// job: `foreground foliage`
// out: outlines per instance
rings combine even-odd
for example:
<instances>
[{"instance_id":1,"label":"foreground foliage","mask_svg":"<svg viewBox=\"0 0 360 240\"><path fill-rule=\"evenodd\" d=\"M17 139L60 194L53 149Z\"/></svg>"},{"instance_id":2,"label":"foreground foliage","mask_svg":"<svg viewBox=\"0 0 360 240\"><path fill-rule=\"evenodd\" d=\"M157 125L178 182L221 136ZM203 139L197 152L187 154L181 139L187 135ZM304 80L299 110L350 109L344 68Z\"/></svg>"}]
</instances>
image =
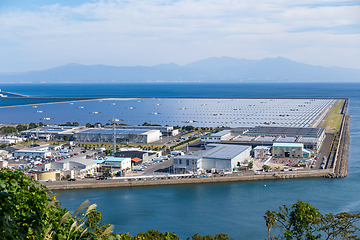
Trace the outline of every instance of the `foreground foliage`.
<instances>
[{"instance_id":1,"label":"foreground foliage","mask_svg":"<svg viewBox=\"0 0 360 240\"><path fill-rule=\"evenodd\" d=\"M44 186L32 181L19 170L11 171L7 169L1 169L0 174L0 239L100 239L106 237L111 232L112 226L108 224L103 224L101 213L95 209L96 204L90 205L86 200L73 214L69 212L56 201L56 196L53 194Z\"/></svg>"},{"instance_id":2,"label":"foreground foliage","mask_svg":"<svg viewBox=\"0 0 360 240\"><path fill-rule=\"evenodd\" d=\"M167 232L163 233L157 230L149 230L132 236L127 233L112 233L113 226L102 222L102 213L96 210L96 204L91 205L86 201L73 213L62 207L56 200L56 196L44 186L35 181L32 181L19 170L11 171L3 168L0 172L0 239L52 239L57 240L74 239L141 240L181 240L175 233ZM283 205L279 207L279 212L267 210L264 217L268 232L268 239L357 239L356 232L360 230L355 224L360 218L360 214L344 213L322 215L316 208L305 202L299 201L289 206ZM196 234L186 240L232 240L225 234L221 233L214 236L209 235L203 236Z\"/></svg>"},{"instance_id":3,"label":"foreground foliage","mask_svg":"<svg viewBox=\"0 0 360 240\"><path fill-rule=\"evenodd\" d=\"M4 239L8 240L15 239L52 239L57 240L74 239L90 239L127 240L181 240L176 234L168 232L164 233L157 230L150 230L146 232L141 232L133 237L127 233L119 234L112 233L113 226L109 224L103 224L101 212L96 210L96 204L89 205L89 200L82 203L74 213L70 212L56 201L56 196L43 185L31 180L18 169L13 171L3 168L0 172L0 239ZM196 234L188 240L230 240L226 234L218 234L213 237L211 235L203 236Z\"/></svg>"},{"instance_id":4,"label":"foreground foliage","mask_svg":"<svg viewBox=\"0 0 360 240\"><path fill-rule=\"evenodd\" d=\"M267 210L264 217L268 231L268 239L310 239L358 239L355 233L360 230L355 224L356 222L360 220L360 214L353 214L344 212L336 214L328 213L330 214L322 215L318 210L318 209L305 202L299 201L289 206L283 205L279 207L279 212ZM276 231L277 229L280 233L276 236L270 233Z\"/></svg>"}]
</instances>

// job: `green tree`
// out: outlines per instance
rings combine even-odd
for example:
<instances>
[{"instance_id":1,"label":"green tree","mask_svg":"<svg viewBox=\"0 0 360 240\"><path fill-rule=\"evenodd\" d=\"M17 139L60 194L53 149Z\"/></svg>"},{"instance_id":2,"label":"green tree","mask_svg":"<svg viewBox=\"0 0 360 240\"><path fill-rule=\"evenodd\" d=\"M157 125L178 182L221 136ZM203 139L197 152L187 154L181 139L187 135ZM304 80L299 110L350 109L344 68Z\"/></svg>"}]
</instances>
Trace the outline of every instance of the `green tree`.
<instances>
[{"instance_id":1,"label":"green tree","mask_svg":"<svg viewBox=\"0 0 360 240\"><path fill-rule=\"evenodd\" d=\"M268 229L272 227L279 227L283 229L283 237L288 240L293 239L317 239L321 236L317 232L321 219L321 215L318 210L318 209L305 202L299 201L293 204L289 207L283 205L279 207L280 211L279 212L267 211L264 216Z\"/></svg>"},{"instance_id":2,"label":"green tree","mask_svg":"<svg viewBox=\"0 0 360 240\"><path fill-rule=\"evenodd\" d=\"M356 239L357 237L355 233L360 230L355 224L356 222L360 220L360 215L359 213L355 213L351 214L351 213L342 212L335 215L336 214L331 213L327 214L321 218L321 221L319 231L321 232L322 231L326 233L326 238L324 239L335 239L339 238L344 239Z\"/></svg>"},{"instance_id":3,"label":"green tree","mask_svg":"<svg viewBox=\"0 0 360 240\"><path fill-rule=\"evenodd\" d=\"M265 170L266 171L270 169L271 168L267 165L263 165L262 167L264 171Z\"/></svg>"},{"instance_id":4,"label":"green tree","mask_svg":"<svg viewBox=\"0 0 360 240\"><path fill-rule=\"evenodd\" d=\"M152 124L150 124L146 122L145 122L141 125L144 126L150 126Z\"/></svg>"},{"instance_id":5,"label":"green tree","mask_svg":"<svg viewBox=\"0 0 360 240\"><path fill-rule=\"evenodd\" d=\"M29 125L29 129L37 128L38 126L34 123L30 123Z\"/></svg>"},{"instance_id":6,"label":"green tree","mask_svg":"<svg viewBox=\"0 0 360 240\"><path fill-rule=\"evenodd\" d=\"M104 174L105 177L111 177L111 173L112 175L111 170L110 168L106 168Z\"/></svg>"},{"instance_id":7,"label":"green tree","mask_svg":"<svg viewBox=\"0 0 360 240\"><path fill-rule=\"evenodd\" d=\"M86 123L85 127L86 125L86 128L89 128L93 126L89 123Z\"/></svg>"},{"instance_id":8,"label":"green tree","mask_svg":"<svg viewBox=\"0 0 360 240\"><path fill-rule=\"evenodd\" d=\"M267 210L264 216L268 230L268 239L325 239L358 239L355 233L360 230L358 226L354 224L360 220L360 213L348 213L344 212L336 214L330 213L323 215L316 208L305 202L300 201L288 207L285 204L279 207L280 211L278 212ZM278 228L282 229L282 230L278 237L271 237L270 234L271 229L276 229Z\"/></svg>"},{"instance_id":9,"label":"green tree","mask_svg":"<svg viewBox=\"0 0 360 240\"><path fill-rule=\"evenodd\" d=\"M253 167L253 162L249 162L248 164L248 168L251 170Z\"/></svg>"},{"instance_id":10,"label":"green tree","mask_svg":"<svg viewBox=\"0 0 360 240\"><path fill-rule=\"evenodd\" d=\"M276 219L276 213L272 211L268 210L267 210L264 216L265 222L266 220L266 225L268 229L268 240L272 239L270 237L271 230L273 226L277 226Z\"/></svg>"},{"instance_id":11,"label":"green tree","mask_svg":"<svg viewBox=\"0 0 360 240\"><path fill-rule=\"evenodd\" d=\"M68 135L64 135L64 141L69 141L69 136Z\"/></svg>"},{"instance_id":12,"label":"green tree","mask_svg":"<svg viewBox=\"0 0 360 240\"><path fill-rule=\"evenodd\" d=\"M72 214L62 207L56 200L56 196L49 191L45 186L41 185L36 181L32 181L19 170L11 171L7 169L1 169L0 174L0 239L97 239L106 238L111 231L112 225L102 223L102 217L100 212L96 211L96 204L88 206L88 201L86 201Z\"/></svg>"},{"instance_id":13,"label":"green tree","mask_svg":"<svg viewBox=\"0 0 360 240\"><path fill-rule=\"evenodd\" d=\"M1 144L0 148L4 148L3 149L7 147L7 144Z\"/></svg>"},{"instance_id":14,"label":"green tree","mask_svg":"<svg viewBox=\"0 0 360 240\"><path fill-rule=\"evenodd\" d=\"M16 128L18 132L21 132L26 130L29 128L27 126L22 124L18 124Z\"/></svg>"},{"instance_id":15,"label":"green tree","mask_svg":"<svg viewBox=\"0 0 360 240\"><path fill-rule=\"evenodd\" d=\"M79 126L79 123L78 122L74 122L73 121L72 126Z\"/></svg>"},{"instance_id":16,"label":"green tree","mask_svg":"<svg viewBox=\"0 0 360 240\"><path fill-rule=\"evenodd\" d=\"M202 236L197 233L193 235L192 238L188 237L187 240L233 240L233 238L229 238L228 235L223 233L217 234L213 237L212 235Z\"/></svg>"},{"instance_id":17,"label":"green tree","mask_svg":"<svg viewBox=\"0 0 360 240\"><path fill-rule=\"evenodd\" d=\"M0 128L0 132L3 134L7 134L6 135L8 134L17 133L17 129L14 127L5 127L7 126Z\"/></svg>"},{"instance_id":18,"label":"green tree","mask_svg":"<svg viewBox=\"0 0 360 240\"><path fill-rule=\"evenodd\" d=\"M103 127L103 125L99 122L97 122L93 125L100 125L98 126Z\"/></svg>"}]
</instances>

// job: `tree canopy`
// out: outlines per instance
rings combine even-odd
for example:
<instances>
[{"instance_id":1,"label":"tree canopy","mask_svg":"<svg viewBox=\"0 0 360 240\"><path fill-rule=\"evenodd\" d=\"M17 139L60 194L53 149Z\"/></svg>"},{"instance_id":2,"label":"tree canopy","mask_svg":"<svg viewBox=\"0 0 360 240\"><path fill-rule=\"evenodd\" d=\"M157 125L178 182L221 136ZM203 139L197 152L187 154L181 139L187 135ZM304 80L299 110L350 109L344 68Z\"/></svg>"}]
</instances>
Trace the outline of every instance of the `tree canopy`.
<instances>
[{"instance_id":1,"label":"tree canopy","mask_svg":"<svg viewBox=\"0 0 360 240\"><path fill-rule=\"evenodd\" d=\"M293 239L335 239L339 237L343 239L354 239L358 236L354 235L359 229L354 223L360 220L360 214L358 213L351 214L346 212L335 214L330 213L325 215L321 214L318 209L305 202L298 200L299 201L289 206L283 205L279 207L279 212L267 210L264 217L268 231L268 239L276 239L283 238L288 240ZM281 233L276 237L270 234L272 229L274 230L278 229Z\"/></svg>"}]
</instances>

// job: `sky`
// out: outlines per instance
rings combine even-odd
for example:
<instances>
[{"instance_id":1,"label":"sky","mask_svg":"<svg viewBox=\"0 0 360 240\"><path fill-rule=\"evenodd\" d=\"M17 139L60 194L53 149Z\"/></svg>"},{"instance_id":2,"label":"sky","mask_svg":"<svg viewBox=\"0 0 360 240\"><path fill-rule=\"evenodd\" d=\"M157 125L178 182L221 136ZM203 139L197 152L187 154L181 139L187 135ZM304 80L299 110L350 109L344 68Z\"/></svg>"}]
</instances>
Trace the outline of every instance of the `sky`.
<instances>
[{"instance_id":1,"label":"sky","mask_svg":"<svg viewBox=\"0 0 360 240\"><path fill-rule=\"evenodd\" d=\"M311 0L259 0L255 1L241 0L135 0L128 1L116 0L32 0L0 0L0 72L17 72L46 69L72 63L90 65L101 64L115 66L151 66L159 64L173 63L184 65L201 59L224 56L257 60L268 57L273 58L280 56L299 62L313 65L346 67L360 69L360 0L353 1Z\"/></svg>"}]
</instances>

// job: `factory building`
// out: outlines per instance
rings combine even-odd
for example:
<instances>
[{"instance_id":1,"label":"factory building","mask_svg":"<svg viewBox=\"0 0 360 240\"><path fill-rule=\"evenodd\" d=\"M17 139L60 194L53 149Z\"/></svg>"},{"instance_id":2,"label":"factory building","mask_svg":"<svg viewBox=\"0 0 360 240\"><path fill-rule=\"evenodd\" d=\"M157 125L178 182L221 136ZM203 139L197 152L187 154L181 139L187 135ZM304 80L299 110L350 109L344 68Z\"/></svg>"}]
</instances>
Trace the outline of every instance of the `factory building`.
<instances>
[{"instance_id":1,"label":"factory building","mask_svg":"<svg viewBox=\"0 0 360 240\"><path fill-rule=\"evenodd\" d=\"M110 157L106 159L105 158L104 164L103 162L102 168L110 168L114 171L123 170L127 170L131 169L131 158L127 157Z\"/></svg>"},{"instance_id":2,"label":"factory building","mask_svg":"<svg viewBox=\"0 0 360 240\"><path fill-rule=\"evenodd\" d=\"M144 130L158 130L161 132L162 136L175 136L179 134L179 130L177 129L175 129L171 126L130 126L122 125L118 125L117 124L116 129L125 129ZM108 125L103 126L106 128L111 128L112 130L112 126Z\"/></svg>"},{"instance_id":3,"label":"factory building","mask_svg":"<svg viewBox=\"0 0 360 240\"><path fill-rule=\"evenodd\" d=\"M202 146L211 143L236 144L245 145L249 145L255 148L255 147L260 145L265 146L272 146L272 144L277 142L282 143L302 143L305 149L312 150L316 152L320 149L323 141L325 137L325 130L321 128L308 128L286 127L268 127L259 126L252 128L237 128L229 130L225 130L212 134L209 136L204 136L201 138Z\"/></svg>"},{"instance_id":4,"label":"factory building","mask_svg":"<svg viewBox=\"0 0 360 240\"><path fill-rule=\"evenodd\" d=\"M233 137L231 131L232 130L223 130L210 135L211 136L205 136L201 137L201 139L208 142L212 142L214 143L223 141L231 139Z\"/></svg>"},{"instance_id":5,"label":"factory building","mask_svg":"<svg viewBox=\"0 0 360 240\"><path fill-rule=\"evenodd\" d=\"M90 159L86 159L83 157L71 157L73 158L68 158L38 166L36 170L44 172L51 171L74 171L73 173L68 175L75 175L71 178L77 177L81 178L86 176L90 174L94 174L96 172L97 168L97 163L94 161Z\"/></svg>"},{"instance_id":6,"label":"factory building","mask_svg":"<svg viewBox=\"0 0 360 240\"><path fill-rule=\"evenodd\" d=\"M116 142L124 144L131 143L149 143L160 140L161 136L160 130L147 130L125 129L115 129ZM91 142L111 142L113 139L113 130L108 128L90 128L81 130L74 133L74 140L78 141Z\"/></svg>"},{"instance_id":7,"label":"factory building","mask_svg":"<svg viewBox=\"0 0 360 240\"><path fill-rule=\"evenodd\" d=\"M273 144L272 155L273 157L277 157L296 158L302 158L303 156L303 149L304 151L303 144L301 143L275 143Z\"/></svg>"},{"instance_id":8,"label":"factory building","mask_svg":"<svg viewBox=\"0 0 360 240\"><path fill-rule=\"evenodd\" d=\"M135 150L133 150L128 151L119 151L115 153L115 157L126 157L135 158L139 158L141 159L143 163L145 163L153 161L157 157L157 153L155 152L143 151Z\"/></svg>"},{"instance_id":9,"label":"factory building","mask_svg":"<svg viewBox=\"0 0 360 240\"><path fill-rule=\"evenodd\" d=\"M25 138L32 138L41 140L62 139L63 139L66 134L71 140L74 133L74 132L85 128L85 126L66 126L48 125L50 126L39 127L32 129L26 130L21 132L21 136Z\"/></svg>"},{"instance_id":10,"label":"factory building","mask_svg":"<svg viewBox=\"0 0 360 240\"><path fill-rule=\"evenodd\" d=\"M42 158L46 157L51 156L51 151L48 150L48 148L39 147L37 148L27 148L15 151L14 153L14 157L30 157L34 158L38 157Z\"/></svg>"},{"instance_id":11,"label":"factory building","mask_svg":"<svg viewBox=\"0 0 360 240\"><path fill-rule=\"evenodd\" d=\"M270 151L271 147L267 146L256 146L253 150L254 154L254 158L257 159L264 159L269 157L270 155Z\"/></svg>"},{"instance_id":12,"label":"factory building","mask_svg":"<svg viewBox=\"0 0 360 240\"><path fill-rule=\"evenodd\" d=\"M237 166L238 162L242 163L246 161L250 156L251 146L234 145L222 144L210 144L206 146L206 150L201 150L193 154L186 155L175 157L173 163L174 169L176 173L187 172L206 172L214 171L219 173L222 172L230 172Z\"/></svg>"}]
</instances>

